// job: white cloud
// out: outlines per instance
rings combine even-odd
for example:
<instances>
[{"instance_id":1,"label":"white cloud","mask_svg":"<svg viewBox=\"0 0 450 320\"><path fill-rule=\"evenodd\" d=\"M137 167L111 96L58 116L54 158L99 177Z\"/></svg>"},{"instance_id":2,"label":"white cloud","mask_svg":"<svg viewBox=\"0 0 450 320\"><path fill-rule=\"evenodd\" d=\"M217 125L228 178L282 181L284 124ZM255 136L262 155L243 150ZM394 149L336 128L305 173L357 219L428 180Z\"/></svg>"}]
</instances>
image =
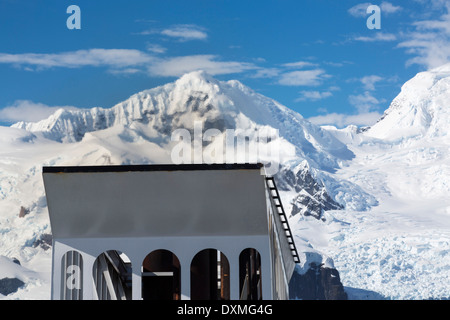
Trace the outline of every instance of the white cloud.
<instances>
[{"instance_id":1,"label":"white cloud","mask_svg":"<svg viewBox=\"0 0 450 320\"><path fill-rule=\"evenodd\" d=\"M17 100L10 106L0 109L0 120L7 122L16 122L20 121L33 122L48 118L52 114L59 109L76 110L77 108L70 106L49 106L41 103L37 103L27 100Z\"/></svg>"},{"instance_id":2,"label":"white cloud","mask_svg":"<svg viewBox=\"0 0 450 320\"><path fill-rule=\"evenodd\" d=\"M339 91L342 89L338 86L330 86L328 90L331 91Z\"/></svg>"},{"instance_id":3,"label":"white cloud","mask_svg":"<svg viewBox=\"0 0 450 320\"><path fill-rule=\"evenodd\" d=\"M217 55L193 55L189 56L185 56L162 59L148 67L148 70L150 74L158 76L175 76L177 77L192 71L203 70L212 75L239 73L249 70L256 69L256 66L250 63L231 61L219 61Z\"/></svg>"},{"instance_id":4,"label":"white cloud","mask_svg":"<svg viewBox=\"0 0 450 320\"><path fill-rule=\"evenodd\" d=\"M148 72L152 75L163 76L180 76L185 73L197 70L203 70L213 75L239 73L250 70L256 70L261 69L251 63L235 61L221 61L219 56L215 55L195 55L175 57L160 58L155 55L137 50L121 49L91 49L78 51L48 54L38 54L34 53L14 54L0 53L0 63L9 64L22 67L26 70L35 71L58 67L70 68L93 67L106 67L111 74L124 74L128 75L143 72ZM162 52L166 49L158 46L150 45L147 49L154 52ZM274 70L268 70L266 71L273 74Z\"/></svg>"},{"instance_id":5,"label":"white cloud","mask_svg":"<svg viewBox=\"0 0 450 320\"><path fill-rule=\"evenodd\" d=\"M146 47L147 51L154 53L159 54L165 53L167 50L168 49L158 44L152 44L148 43Z\"/></svg>"},{"instance_id":6,"label":"white cloud","mask_svg":"<svg viewBox=\"0 0 450 320\"><path fill-rule=\"evenodd\" d=\"M379 120L382 115L377 112L370 112L366 113L363 113L352 115L333 113L311 117L307 120L317 125L332 125L341 128L345 127L349 125L364 126L370 126L374 124Z\"/></svg>"},{"instance_id":7,"label":"white cloud","mask_svg":"<svg viewBox=\"0 0 450 320\"><path fill-rule=\"evenodd\" d=\"M360 80L363 85L365 90L369 90L371 91L375 90L375 84L378 82L382 81L383 79L382 77L375 75L371 75L369 76L365 76L360 79Z\"/></svg>"},{"instance_id":8,"label":"white cloud","mask_svg":"<svg viewBox=\"0 0 450 320\"><path fill-rule=\"evenodd\" d=\"M407 53L414 55L414 57L407 60L406 65L408 66L413 64L424 65L427 69L431 69L445 64L450 61L450 44L448 40L442 39L438 36L434 35L430 35L424 39L420 36L414 35L414 38L403 42L399 44L399 48L407 48Z\"/></svg>"},{"instance_id":9,"label":"white cloud","mask_svg":"<svg viewBox=\"0 0 450 320\"><path fill-rule=\"evenodd\" d=\"M358 4L348 9L348 13L353 16L356 17L364 17L368 14L366 12L367 8L372 4L367 2L365 3Z\"/></svg>"},{"instance_id":10,"label":"white cloud","mask_svg":"<svg viewBox=\"0 0 450 320\"><path fill-rule=\"evenodd\" d=\"M278 83L282 85L291 86L314 86L318 85L322 83L325 78L331 77L326 74L324 70L320 69L312 69L314 70L294 71L285 73L280 76Z\"/></svg>"},{"instance_id":11,"label":"white cloud","mask_svg":"<svg viewBox=\"0 0 450 320\"><path fill-rule=\"evenodd\" d=\"M333 67L343 67L345 64L349 64L350 63L346 61L342 62L325 61L323 63L327 65L329 65Z\"/></svg>"},{"instance_id":12,"label":"white cloud","mask_svg":"<svg viewBox=\"0 0 450 320\"><path fill-rule=\"evenodd\" d=\"M18 66L23 66L29 69L30 66L34 66L39 70L48 68L57 67L76 68L88 66L96 66L94 67L104 66L118 68L124 68L149 63L154 59L151 56L138 50L128 49L90 49L88 50L81 50L69 52L45 54L37 53L12 54L0 53L0 63L12 64Z\"/></svg>"},{"instance_id":13,"label":"white cloud","mask_svg":"<svg viewBox=\"0 0 450 320\"><path fill-rule=\"evenodd\" d=\"M355 37L351 40L358 41L367 42L386 41L394 41L398 38L393 34L389 33L376 32L374 36L369 37L365 36L361 36Z\"/></svg>"},{"instance_id":14,"label":"white cloud","mask_svg":"<svg viewBox=\"0 0 450 320\"><path fill-rule=\"evenodd\" d=\"M272 78L277 77L280 73L281 72L280 69L276 68L258 68L255 73L255 74L250 77L257 78Z\"/></svg>"},{"instance_id":15,"label":"white cloud","mask_svg":"<svg viewBox=\"0 0 450 320\"><path fill-rule=\"evenodd\" d=\"M200 40L204 40L207 38L207 34L203 28L195 25L189 24L185 24L183 25L175 25L169 28L162 30L160 34L170 37L175 38L181 41Z\"/></svg>"},{"instance_id":16,"label":"white cloud","mask_svg":"<svg viewBox=\"0 0 450 320\"><path fill-rule=\"evenodd\" d=\"M112 68L107 71L111 74L118 75L130 75L140 73L142 72L142 70L138 68L126 68L118 69Z\"/></svg>"},{"instance_id":17,"label":"white cloud","mask_svg":"<svg viewBox=\"0 0 450 320\"><path fill-rule=\"evenodd\" d=\"M365 90L364 94L355 95L351 95L349 96L349 100L350 104L354 106L357 110L359 114L364 113L368 113L374 109L376 109L380 103L384 102L383 100L379 100L373 96L372 96L370 92L366 91Z\"/></svg>"},{"instance_id":18,"label":"white cloud","mask_svg":"<svg viewBox=\"0 0 450 320\"><path fill-rule=\"evenodd\" d=\"M447 3L442 9L447 11L447 13L443 14L439 19L420 21L412 23L416 30L413 32L406 34L405 40L398 44L398 48L405 48L407 53L408 53L414 56L406 62L407 65L416 64L425 66L429 69L440 66L450 61L450 3Z\"/></svg>"},{"instance_id":19,"label":"white cloud","mask_svg":"<svg viewBox=\"0 0 450 320\"><path fill-rule=\"evenodd\" d=\"M426 6L428 8L426 9L438 10L442 9L448 2L448 0L413 0L416 2Z\"/></svg>"},{"instance_id":20,"label":"white cloud","mask_svg":"<svg viewBox=\"0 0 450 320\"><path fill-rule=\"evenodd\" d=\"M371 5L377 5L376 3L364 2L366 3L361 3L354 6L349 9L348 8L348 13L353 16L356 17L366 17L368 16L367 12L367 8ZM393 4L389 2L384 1L379 5L381 14L386 14L386 15L395 13L402 10L402 7L393 5Z\"/></svg>"},{"instance_id":21,"label":"white cloud","mask_svg":"<svg viewBox=\"0 0 450 320\"><path fill-rule=\"evenodd\" d=\"M300 93L301 95L302 96L295 100L297 101L301 101L310 100L315 101L324 99L332 96L333 95L332 92L328 91L321 92L317 91L301 91Z\"/></svg>"},{"instance_id":22,"label":"white cloud","mask_svg":"<svg viewBox=\"0 0 450 320\"><path fill-rule=\"evenodd\" d=\"M305 67L317 66L317 64L306 61L299 61L297 62L287 63L282 65L283 67L292 68L296 68L301 69Z\"/></svg>"},{"instance_id":23,"label":"white cloud","mask_svg":"<svg viewBox=\"0 0 450 320\"><path fill-rule=\"evenodd\" d=\"M402 10L402 7L393 5L393 4L384 1L384 2L381 3L380 8L382 13L391 14L391 13L395 13Z\"/></svg>"},{"instance_id":24,"label":"white cloud","mask_svg":"<svg viewBox=\"0 0 450 320\"><path fill-rule=\"evenodd\" d=\"M370 91L375 89L374 84L385 79L375 75L369 75L358 80L364 85L366 90L363 94L353 95L349 95L349 103L356 108L356 114L329 113L312 117L307 120L317 125L332 125L341 128L349 125L364 126L370 126L376 123L382 115L377 110L379 105L386 101L383 99L378 99L371 94Z\"/></svg>"},{"instance_id":25,"label":"white cloud","mask_svg":"<svg viewBox=\"0 0 450 320\"><path fill-rule=\"evenodd\" d=\"M417 27L417 30L421 31L434 30L438 31L439 30L444 33L446 34L450 34L450 31L449 14L445 15L443 15L441 20L430 20L420 21L413 24Z\"/></svg>"}]
</instances>

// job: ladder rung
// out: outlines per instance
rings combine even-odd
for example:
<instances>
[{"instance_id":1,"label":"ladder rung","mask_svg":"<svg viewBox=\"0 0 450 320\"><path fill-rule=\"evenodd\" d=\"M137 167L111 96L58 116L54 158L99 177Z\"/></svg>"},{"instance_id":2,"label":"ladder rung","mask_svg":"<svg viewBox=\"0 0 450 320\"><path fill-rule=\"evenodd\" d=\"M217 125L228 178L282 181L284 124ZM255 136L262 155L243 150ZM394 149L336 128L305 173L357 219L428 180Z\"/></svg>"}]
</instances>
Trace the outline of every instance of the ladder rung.
<instances>
[{"instance_id":1,"label":"ladder rung","mask_svg":"<svg viewBox=\"0 0 450 320\"><path fill-rule=\"evenodd\" d=\"M276 186L275 181L273 177L266 177L266 181L267 187L270 191L269 193L272 200L272 203L275 207L281 222L281 226L284 230L285 236L289 246L294 262L300 263L300 261L293 237L289 225L288 220L284 211L279 194L278 190ZM272 186L267 182L272 181ZM278 200L278 204L277 201L275 201Z\"/></svg>"}]
</instances>

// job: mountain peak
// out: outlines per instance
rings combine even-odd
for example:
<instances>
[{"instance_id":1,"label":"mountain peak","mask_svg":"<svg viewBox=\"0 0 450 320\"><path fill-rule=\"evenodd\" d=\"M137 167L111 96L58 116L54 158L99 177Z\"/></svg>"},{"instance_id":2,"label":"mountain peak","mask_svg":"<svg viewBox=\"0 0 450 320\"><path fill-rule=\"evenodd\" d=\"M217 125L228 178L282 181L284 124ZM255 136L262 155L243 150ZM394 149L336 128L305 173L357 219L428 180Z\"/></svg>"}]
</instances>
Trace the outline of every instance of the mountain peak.
<instances>
[{"instance_id":1,"label":"mountain peak","mask_svg":"<svg viewBox=\"0 0 450 320\"><path fill-rule=\"evenodd\" d=\"M418 139L424 137L436 137L449 136L448 127L448 123L450 123L450 63L440 67L427 71L419 73L403 85L399 94L393 101L380 120L365 133L369 136L390 141L413 138Z\"/></svg>"},{"instance_id":2,"label":"mountain peak","mask_svg":"<svg viewBox=\"0 0 450 320\"><path fill-rule=\"evenodd\" d=\"M198 71L193 71L185 74L181 76L178 80L175 81L178 83L195 83L202 82L217 83L218 81L210 75L210 74L203 70L196 70Z\"/></svg>"}]
</instances>

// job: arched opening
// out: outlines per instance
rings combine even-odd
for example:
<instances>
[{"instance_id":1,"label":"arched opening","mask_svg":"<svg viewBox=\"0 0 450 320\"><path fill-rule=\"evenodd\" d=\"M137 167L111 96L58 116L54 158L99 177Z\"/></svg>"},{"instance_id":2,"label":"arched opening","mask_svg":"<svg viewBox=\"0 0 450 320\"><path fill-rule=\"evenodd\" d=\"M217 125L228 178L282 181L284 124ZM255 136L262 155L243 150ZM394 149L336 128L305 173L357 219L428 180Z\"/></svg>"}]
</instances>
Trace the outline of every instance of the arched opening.
<instances>
[{"instance_id":1,"label":"arched opening","mask_svg":"<svg viewBox=\"0 0 450 320\"><path fill-rule=\"evenodd\" d=\"M61 262L61 295L60 293L61 300L83 300L83 291L82 287L83 283L83 261L82 257L80 253L76 251L68 251L63 255Z\"/></svg>"},{"instance_id":2,"label":"arched opening","mask_svg":"<svg viewBox=\"0 0 450 320\"><path fill-rule=\"evenodd\" d=\"M262 298L261 268L261 258L259 252L255 249L251 248L247 248L240 253L239 260L239 266L240 300L261 300Z\"/></svg>"},{"instance_id":3,"label":"arched opening","mask_svg":"<svg viewBox=\"0 0 450 320\"><path fill-rule=\"evenodd\" d=\"M93 271L94 284L95 288L94 292L98 300L132 300L132 275L131 262L125 254L115 250L109 250L99 255L94 262Z\"/></svg>"},{"instance_id":4,"label":"arched opening","mask_svg":"<svg viewBox=\"0 0 450 320\"><path fill-rule=\"evenodd\" d=\"M180 263L177 257L171 251L160 249L152 252L145 257L142 266L142 296L143 300L181 300L181 276Z\"/></svg>"},{"instance_id":5,"label":"arched opening","mask_svg":"<svg viewBox=\"0 0 450 320\"><path fill-rule=\"evenodd\" d=\"M215 249L204 249L195 255L191 263L190 272L191 270L191 300L230 300L230 284L229 271L230 269L228 260L223 253Z\"/></svg>"}]
</instances>

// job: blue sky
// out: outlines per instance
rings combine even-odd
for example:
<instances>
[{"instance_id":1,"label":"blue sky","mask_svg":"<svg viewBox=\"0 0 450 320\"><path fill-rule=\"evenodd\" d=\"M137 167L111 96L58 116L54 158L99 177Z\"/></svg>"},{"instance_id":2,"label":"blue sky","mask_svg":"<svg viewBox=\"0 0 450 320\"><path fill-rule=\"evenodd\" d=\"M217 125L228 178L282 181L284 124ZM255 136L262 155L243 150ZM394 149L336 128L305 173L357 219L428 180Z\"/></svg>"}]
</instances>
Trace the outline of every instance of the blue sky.
<instances>
[{"instance_id":1,"label":"blue sky","mask_svg":"<svg viewBox=\"0 0 450 320\"><path fill-rule=\"evenodd\" d=\"M335 0L258 1L190 0L179 1L141 0L126 1L82 0L0 0L0 124L7 125L20 120L35 121L45 118L58 107L75 108L110 107L137 92L173 81L186 72L202 68L220 80L237 79L260 93L276 100L318 124L333 124L340 127L350 124L369 125L375 122L399 92L402 84L417 73L450 62L450 2L442 0L380 1L374 2ZM380 7L381 29L368 29L366 21L372 15L365 10L372 4ZM81 29L68 29L66 23L71 14L66 11L71 4L80 7Z\"/></svg>"}]
</instances>

